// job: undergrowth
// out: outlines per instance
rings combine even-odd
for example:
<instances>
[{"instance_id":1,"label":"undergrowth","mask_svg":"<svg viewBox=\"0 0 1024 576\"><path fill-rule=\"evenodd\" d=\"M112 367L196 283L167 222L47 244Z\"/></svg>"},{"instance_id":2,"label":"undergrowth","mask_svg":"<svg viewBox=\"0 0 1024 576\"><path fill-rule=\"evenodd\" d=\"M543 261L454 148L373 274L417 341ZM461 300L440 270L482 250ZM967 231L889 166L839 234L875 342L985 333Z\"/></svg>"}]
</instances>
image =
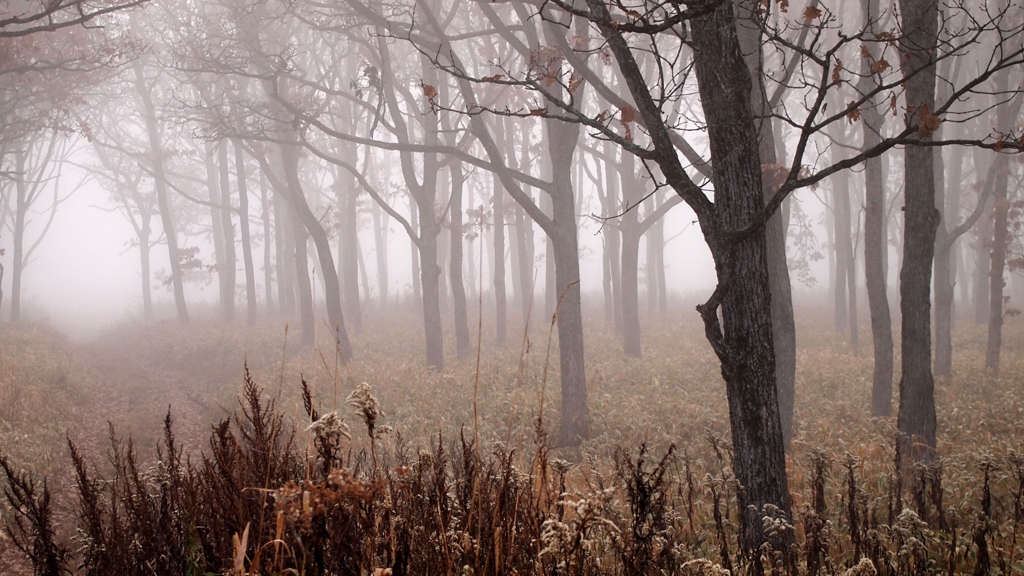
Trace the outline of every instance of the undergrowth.
<instances>
[{"instance_id":1,"label":"undergrowth","mask_svg":"<svg viewBox=\"0 0 1024 576\"><path fill-rule=\"evenodd\" d=\"M105 456L67 439L68 471L22 465L25 456L0 443L7 541L29 558L35 574L127 574L713 574L763 572L811 574L1024 574L1024 470L1019 423L1024 414L1020 327L1008 331L1002 378L983 373L979 329L959 330L955 378L937 384L940 456L932 466L910 466L897 455L893 420L869 418L870 355L856 355L818 327L801 328L795 435L788 464L793 503L791 527L778 513L765 516L766 528L796 531L796 549L745 556L738 550L736 480L732 477L724 394L713 358L689 321L673 318L648 330L644 361L622 359L610 328L588 331L588 373L593 437L577 449L552 448L544 432L557 421L557 373L544 378L544 332L530 332L523 347L485 354L478 379L473 361L451 364L443 374L425 371L414 347L400 354L386 347L389 341L409 343L397 321L360 336L357 360L346 366L327 353L298 354L271 329L251 335L202 325L187 343L177 327L163 324L119 341L138 358L152 357L167 371L184 364L208 374L188 384L188 402L167 413L161 433L143 444L110 425ZM201 442L183 438L175 421L204 403L212 423ZM229 372L242 377L240 389L208 375ZM131 434L147 430L136 422Z\"/></svg>"}]
</instances>

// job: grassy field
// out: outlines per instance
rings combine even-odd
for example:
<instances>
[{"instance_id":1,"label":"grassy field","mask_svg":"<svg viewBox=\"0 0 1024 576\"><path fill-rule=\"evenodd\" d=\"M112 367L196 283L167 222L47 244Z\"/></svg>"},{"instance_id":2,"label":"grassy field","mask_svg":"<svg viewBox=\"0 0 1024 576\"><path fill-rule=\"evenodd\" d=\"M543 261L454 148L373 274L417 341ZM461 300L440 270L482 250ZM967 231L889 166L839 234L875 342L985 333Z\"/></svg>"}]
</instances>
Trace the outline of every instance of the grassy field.
<instances>
[{"instance_id":1,"label":"grassy field","mask_svg":"<svg viewBox=\"0 0 1024 576\"><path fill-rule=\"evenodd\" d=\"M624 359L612 328L593 316L587 323L587 368L592 437L577 449L548 449L542 431L556 427L558 413L557 349L543 320L498 351L484 325L482 355L451 363L441 374L424 369L419 318L397 314L367 318L364 331L354 336L356 360L342 365L329 342L305 351L283 321L266 321L251 329L202 320L184 328L172 323L121 327L88 344L74 345L41 326L0 327L0 450L14 471L48 477L54 507L53 547L65 546L82 573L371 573L375 568L407 573L631 574L744 572L749 565L735 546L735 483L730 476L725 388L695 312L683 309L645 324L643 360ZM1024 460L1024 322L1008 320L1001 377L983 371L984 332L963 322L955 335L954 378L937 384L939 465L895 473L894 420L870 418L871 341L862 342L859 355L834 335L822 311L802 310L798 315L799 346L795 430L788 468L798 549L762 552L763 567L792 570L786 558L795 558L799 573L1024 573ZM313 426L304 404L302 380L308 384L307 404L320 416L336 410L344 424ZM0 573L27 570L5 534ZM88 516L81 486L84 477L105 493ZM162 420L170 408L180 466L168 452ZM181 532L181 541L145 534L147 521ZM83 459L77 472L68 455L65 433L78 445ZM100 561L118 545L136 546L135 553ZM5 501L0 510L8 525L19 517ZM162 561L136 566L129 557L149 555ZM368 401L380 410L367 434ZM133 521L136 541L118 542ZM133 497L156 507L146 517ZM270 437L256 434L265 415ZM121 443L111 449L109 422ZM217 429L211 427L235 414L242 415Z\"/></svg>"}]
</instances>

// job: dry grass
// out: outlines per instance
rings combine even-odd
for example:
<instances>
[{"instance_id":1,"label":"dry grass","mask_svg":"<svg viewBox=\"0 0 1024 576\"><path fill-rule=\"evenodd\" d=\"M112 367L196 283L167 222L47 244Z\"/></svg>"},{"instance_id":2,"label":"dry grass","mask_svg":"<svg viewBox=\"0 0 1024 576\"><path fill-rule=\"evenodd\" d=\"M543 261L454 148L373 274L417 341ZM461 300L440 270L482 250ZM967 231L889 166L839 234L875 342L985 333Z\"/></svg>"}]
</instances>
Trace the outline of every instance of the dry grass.
<instances>
[{"instance_id":1,"label":"dry grass","mask_svg":"<svg viewBox=\"0 0 1024 576\"><path fill-rule=\"evenodd\" d=\"M558 410L557 360L546 355L548 326L536 326L525 349L494 350L485 333L479 376L473 359L451 364L442 374L424 369L417 317L398 315L371 318L364 333L355 336L357 361L341 366L328 341L312 352L302 352L282 323L268 322L252 330L202 322L184 329L172 324L122 328L80 352L39 329L6 331L0 351L0 393L37 412L30 419L2 418L5 427L33 437L40 445L22 450L8 435L0 438L0 450L12 463L39 462L38 475L63 452L62 427L88 419L73 398L115 373L108 352L116 348L142 372L162 375L144 383L117 375L128 409L116 423L135 438L134 467L146 472L160 442L168 439L155 425L169 404L156 388L171 388L175 419L192 421L175 441L193 461L181 467L176 496L142 482L131 489L127 448L121 444L122 473L109 466L85 438L80 476L126 477L121 493L168 499L198 514L197 501L225 498L221 511L208 517L169 515L186 536L175 553L181 567L236 573L368 573L371 568L394 568L397 573L712 573L723 566L738 569L747 563L735 548L735 485L729 472L724 388L694 312L683 311L647 324L644 360L624 359L612 330L595 320L588 323L588 378L593 437L578 448L549 451L537 429L539 407L544 405L543 428L554 428ZM789 467L800 572L868 574L863 558L881 573L977 573L985 567L1007 574L1024 573L1024 511L1021 507L1024 331L1018 319L1008 321L1001 378L983 371L983 331L962 325L956 335L955 376L937 385L941 467L894 473L894 420L870 419L870 341L857 356L835 338L815 313L800 315L796 426ZM211 436L207 425L237 412L245 361L260 388L257 403L275 402L275 443L294 437L293 444L272 449L242 438L254 428L244 415ZM382 411L371 436L348 396L367 381ZM334 411L344 418L351 438L330 440L306 430L312 418ZM276 482L245 463L261 450L279 453ZM238 446L227 484L212 481L230 436ZM779 551L764 551L763 566L785 566ZM57 385L68 389L66 407L49 401ZM174 542L138 544L166 557ZM279 498L273 511L261 504L270 493ZM252 387L242 403L253 411ZM216 533L195 532L216 524ZM300 380L309 383L305 402ZM362 543L341 549L340 541Z\"/></svg>"}]
</instances>

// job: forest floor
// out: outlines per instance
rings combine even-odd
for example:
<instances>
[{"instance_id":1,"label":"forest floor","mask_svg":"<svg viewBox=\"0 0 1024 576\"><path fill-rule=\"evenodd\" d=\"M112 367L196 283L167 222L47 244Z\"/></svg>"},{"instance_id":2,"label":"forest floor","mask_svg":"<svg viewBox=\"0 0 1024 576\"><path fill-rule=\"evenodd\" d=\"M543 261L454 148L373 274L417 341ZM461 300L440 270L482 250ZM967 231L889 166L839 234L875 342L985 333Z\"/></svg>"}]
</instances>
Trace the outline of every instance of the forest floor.
<instances>
[{"instance_id":1,"label":"forest floor","mask_svg":"<svg viewBox=\"0 0 1024 576\"><path fill-rule=\"evenodd\" d=\"M116 437L131 440L143 463L155 459L162 437L164 416L170 411L178 443L195 458L208 446L211 425L235 413L246 365L256 383L303 429L299 381L308 381L323 412L334 409L356 423L344 400L359 382L369 382L384 412L383 424L395 428L412 447L429 445L441 430L449 437L467 430L480 436L482 446L502 445L522 449L532 443L539 414L546 429L556 426L558 409L557 344L549 341L549 326L538 325L526 335L510 329L508 347L495 350L492 334L485 332L479 367L475 355L457 361L449 350L449 366L441 373L425 370L418 318L394 314L365 320L368 328L353 335L357 358L351 365L342 365L329 341L305 351L283 321L266 321L253 328L201 320L186 328L167 322L143 326L123 326L87 343L74 344L44 325L0 326L0 452L18 467L47 478L69 524L74 491L65 438L77 443L97 470L104 470L112 429ZM564 461L613 460L619 447L634 448L644 441L655 455L663 452L676 443L689 457L712 459L709 439L728 439L726 404L718 369L691 310L651 320L644 328L645 356L640 360L624 358L613 330L598 318L589 320L587 360L592 436L582 447L555 451ZM857 350L833 333L815 310L799 313L797 406L790 484L798 505L807 486L809 453L826 453L835 462L850 454L858 456L862 475L880 492L891 464L894 419L870 419L871 345L867 335ZM937 385L940 453L946 465L947 506L966 515L976 499L980 461L1024 452L1024 320L1008 320L1001 377L986 374L982 368L984 331L963 321L955 336L955 377ZM25 570L5 535L0 537L0 574L15 574ZM6 502L0 505L0 523L12 519Z\"/></svg>"}]
</instances>

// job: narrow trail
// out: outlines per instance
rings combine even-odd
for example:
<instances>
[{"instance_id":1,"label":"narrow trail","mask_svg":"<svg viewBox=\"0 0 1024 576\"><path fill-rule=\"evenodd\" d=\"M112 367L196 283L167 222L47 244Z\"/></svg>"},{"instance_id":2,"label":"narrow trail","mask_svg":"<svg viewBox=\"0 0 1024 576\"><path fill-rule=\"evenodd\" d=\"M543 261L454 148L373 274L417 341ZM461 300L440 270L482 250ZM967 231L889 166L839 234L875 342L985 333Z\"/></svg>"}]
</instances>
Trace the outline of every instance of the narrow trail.
<instances>
[{"instance_id":1,"label":"narrow trail","mask_svg":"<svg viewBox=\"0 0 1024 576\"><path fill-rule=\"evenodd\" d=\"M171 368L110 342L98 341L82 345L80 349L85 371L85 384L90 404L87 410L89 417L69 428L69 436L92 458L106 458L110 444L110 426L124 443L130 438L140 462L150 462L155 459L157 446L164 441L164 419L170 409L175 442L184 455L196 454L205 447L212 425L228 415L225 410L204 397L194 384L199 376L194 373L194 367L184 365Z\"/></svg>"}]
</instances>

